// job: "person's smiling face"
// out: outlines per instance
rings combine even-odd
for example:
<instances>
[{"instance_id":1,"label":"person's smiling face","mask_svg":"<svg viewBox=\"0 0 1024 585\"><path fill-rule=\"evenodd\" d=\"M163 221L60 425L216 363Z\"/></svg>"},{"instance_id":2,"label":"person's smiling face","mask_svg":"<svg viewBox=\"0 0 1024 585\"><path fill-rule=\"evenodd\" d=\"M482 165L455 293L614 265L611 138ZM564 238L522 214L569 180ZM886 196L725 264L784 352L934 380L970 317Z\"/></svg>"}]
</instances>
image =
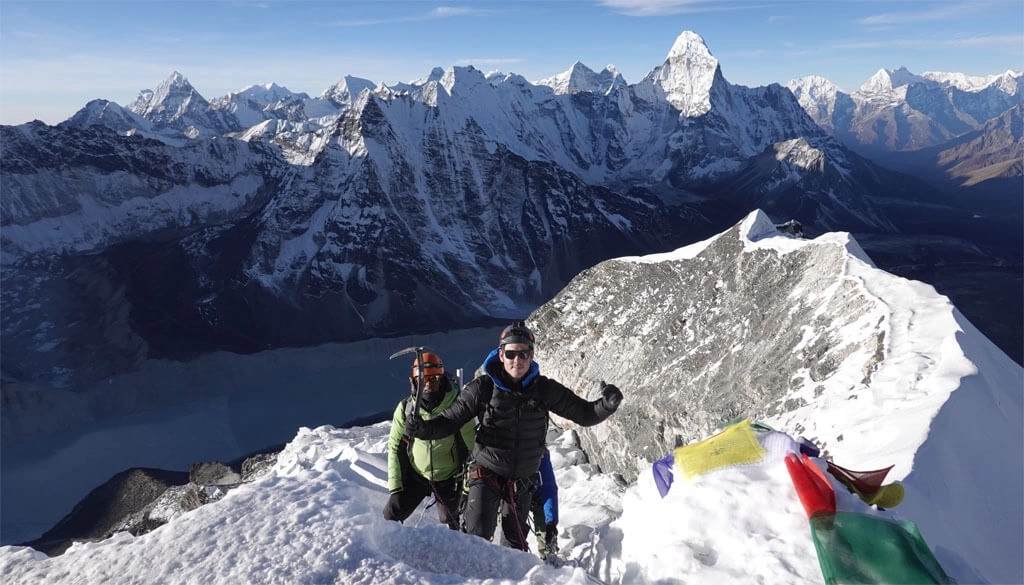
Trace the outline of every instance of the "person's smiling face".
<instances>
[{"instance_id":1,"label":"person's smiling face","mask_svg":"<svg viewBox=\"0 0 1024 585\"><path fill-rule=\"evenodd\" d=\"M504 369L513 380L518 381L522 380L529 371L533 355L533 351L528 344L522 343L509 343L502 347L500 351Z\"/></svg>"}]
</instances>

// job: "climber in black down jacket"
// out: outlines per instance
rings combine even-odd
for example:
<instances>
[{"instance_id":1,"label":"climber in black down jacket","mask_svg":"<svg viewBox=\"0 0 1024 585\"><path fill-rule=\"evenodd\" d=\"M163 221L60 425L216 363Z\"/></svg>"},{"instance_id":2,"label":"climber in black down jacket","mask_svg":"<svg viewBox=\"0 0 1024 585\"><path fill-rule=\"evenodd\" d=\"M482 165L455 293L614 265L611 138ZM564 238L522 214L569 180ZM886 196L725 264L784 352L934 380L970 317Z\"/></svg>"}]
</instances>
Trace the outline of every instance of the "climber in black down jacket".
<instances>
[{"instance_id":1,"label":"climber in black down jacket","mask_svg":"<svg viewBox=\"0 0 1024 585\"><path fill-rule=\"evenodd\" d=\"M540 375L537 363L533 362L534 335L521 320L509 326L502 332L498 348L490 352L483 365L484 374L477 377L463 388L455 402L437 416L425 421L416 417L407 420L407 432L416 438L433 439L450 435L475 416L480 419L467 477L468 497L463 515L464 531L491 540L495 532L500 505L504 545L529 551L526 535L530 533L526 523L541 460L544 455L549 411L585 427L600 423L616 411L622 399L622 393L615 386L602 383L602 397L593 401L586 401L555 380Z\"/></svg>"}]
</instances>

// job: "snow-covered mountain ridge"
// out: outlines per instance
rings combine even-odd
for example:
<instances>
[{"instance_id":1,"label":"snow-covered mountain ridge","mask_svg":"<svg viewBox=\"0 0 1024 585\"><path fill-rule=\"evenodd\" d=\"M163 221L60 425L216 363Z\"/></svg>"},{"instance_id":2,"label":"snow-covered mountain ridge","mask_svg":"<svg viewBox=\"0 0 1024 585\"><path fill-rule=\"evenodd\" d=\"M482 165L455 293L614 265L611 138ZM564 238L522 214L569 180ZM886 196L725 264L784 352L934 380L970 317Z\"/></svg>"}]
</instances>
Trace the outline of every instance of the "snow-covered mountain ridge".
<instances>
[{"instance_id":1,"label":"snow-covered mountain ridge","mask_svg":"<svg viewBox=\"0 0 1024 585\"><path fill-rule=\"evenodd\" d=\"M903 279L878 269L849 233L827 233L810 241L781 234L759 210L718 236L666 254L608 260L582 273L529 317L538 337L537 359L546 373L594 399L602 380L620 385L628 398L609 424L576 429L592 461L633 481L668 450L712 434L719 422L739 417L766 421L777 428L794 429L821 445L837 461L855 461L862 469L878 469L894 463L893 478L903 480L908 496L900 511L916 518L935 546L943 547L964 536L957 532L983 518L995 533L970 538L978 545L958 552L979 565L994 566L1024 545L1024 503L1019 499L1024 462L987 461L976 454L997 445L1019 451L1024 433L1019 414L1024 406L1024 371L983 336L946 298L924 283ZM931 478L959 476L986 478L979 486L934 486ZM898 425L900 439L866 429Z\"/></svg>"},{"instance_id":2,"label":"snow-covered mountain ridge","mask_svg":"<svg viewBox=\"0 0 1024 585\"><path fill-rule=\"evenodd\" d=\"M881 69L854 92L847 93L825 79L813 76L792 80L786 84L813 119L844 144L880 162L886 153L911 151L946 144L969 132L981 129L985 123L1021 103L1024 87L1024 73L1012 71L984 77L972 77L957 73L927 72L918 76L902 67L894 70Z\"/></svg>"},{"instance_id":3,"label":"snow-covered mountain ridge","mask_svg":"<svg viewBox=\"0 0 1024 585\"><path fill-rule=\"evenodd\" d=\"M796 218L810 231L839 229L912 239L939 228L961 248L971 251L975 234L999 235L1005 217L974 213L983 219L965 225L962 205L914 179L882 169L846 149L814 123L789 91L778 85L755 89L730 85L701 37L687 30L678 37L665 61L635 85L586 78L565 93L512 74L485 75L469 66L435 70L418 82L387 87L348 77L315 98L262 84L221 99L206 100L177 72L126 108L98 100L58 127L35 124L0 128L4 304L20 310L3 314L6 386L81 388L152 356L187 357L213 349L249 351L478 324L527 312L551 298L574 274L609 257L667 250L712 234L758 206L780 220Z\"/></svg>"}]
</instances>

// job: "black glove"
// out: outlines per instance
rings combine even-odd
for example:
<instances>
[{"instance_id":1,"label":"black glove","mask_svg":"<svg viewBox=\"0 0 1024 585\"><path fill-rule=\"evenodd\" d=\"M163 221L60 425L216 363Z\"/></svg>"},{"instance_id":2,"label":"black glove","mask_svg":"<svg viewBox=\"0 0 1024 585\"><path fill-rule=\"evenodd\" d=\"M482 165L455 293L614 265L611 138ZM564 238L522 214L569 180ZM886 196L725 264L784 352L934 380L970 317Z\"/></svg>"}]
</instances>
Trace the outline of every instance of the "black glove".
<instances>
[{"instance_id":1,"label":"black glove","mask_svg":"<svg viewBox=\"0 0 1024 585\"><path fill-rule=\"evenodd\" d=\"M424 422L418 413L413 413L413 415L408 417L405 422L405 434L410 437L415 438L421 438L420 434L424 431Z\"/></svg>"},{"instance_id":2,"label":"black glove","mask_svg":"<svg viewBox=\"0 0 1024 585\"><path fill-rule=\"evenodd\" d=\"M615 385L607 384L603 381L601 383L601 390L604 406L611 411L616 411L620 404L623 398L623 394Z\"/></svg>"}]
</instances>

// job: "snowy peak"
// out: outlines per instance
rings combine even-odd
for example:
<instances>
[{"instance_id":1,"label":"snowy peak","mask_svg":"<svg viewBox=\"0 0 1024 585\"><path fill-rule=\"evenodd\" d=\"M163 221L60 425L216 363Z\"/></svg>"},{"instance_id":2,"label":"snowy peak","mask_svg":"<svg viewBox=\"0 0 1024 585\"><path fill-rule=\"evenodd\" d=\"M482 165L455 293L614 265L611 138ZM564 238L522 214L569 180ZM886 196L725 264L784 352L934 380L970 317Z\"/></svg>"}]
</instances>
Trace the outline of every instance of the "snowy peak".
<instances>
[{"instance_id":1,"label":"snowy peak","mask_svg":"<svg viewBox=\"0 0 1024 585\"><path fill-rule=\"evenodd\" d=\"M831 129L832 125L830 120L837 97L842 91L839 87L823 77L817 76L808 76L792 80L785 85L796 98L802 108L823 128Z\"/></svg>"},{"instance_id":2,"label":"snowy peak","mask_svg":"<svg viewBox=\"0 0 1024 585\"><path fill-rule=\"evenodd\" d=\"M833 101L841 89L826 78L818 76L808 76L792 80L785 85L797 97L803 106L805 101L811 103L827 103Z\"/></svg>"},{"instance_id":3,"label":"snowy peak","mask_svg":"<svg viewBox=\"0 0 1024 585\"><path fill-rule=\"evenodd\" d=\"M997 76L991 83L987 84L985 88L991 87L1011 95L1018 96L1024 94L1024 72L1009 71Z\"/></svg>"},{"instance_id":4,"label":"snowy peak","mask_svg":"<svg viewBox=\"0 0 1024 585\"><path fill-rule=\"evenodd\" d=\"M664 63L651 72L640 85L650 83L663 92L667 100L687 117L695 117L705 114L711 110L710 92L716 78L722 78L718 61L712 55L701 36L691 31L684 31L675 41Z\"/></svg>"},{"instance_id":5,"label":"snowy peak","mask_svg":"<svg viewBox=\"0 0 1024 585\"><path fill-rule=\"evenodd\" d=\"M666 60L671 61L676 59L697 60L713 60L717 65L717 60L714 59L703 38L698 34L692 31L683 31L677 38L669 52Z\"/></svg>"},{"instance_id":6,"label":"snowy peak","mask_svg":"<svg viewBox=\"0 0 1024 585\"><path fill-rule=\"evenodd\" d=\"M739 236L751 242L755 242L763 238L774 237L779 233L774 222L768 216L762 209L757 209L749 213L737 225Z\"/></svg>"},{"instance_id":7,"label":"snowy peak","mask_svg":"<svg viewBox=\"0 0 1024 585\"><path fill-rule=\"evenodd\" d=\"M894 87L902 86L917 82L923 82L927 80L911 72L904 67L898 69L890 72L890 78Z\"/></svg>"},{"instance_id":8,"label":"snowy peak","mask_svg":"<svg viewBox=\"0 0 1024 585\"><path fill-rule=\"evenodd\" d=\"M105 126L112 129L121 134L129 134L138 129L149 130L150 126L148 121L131 111L107 100L98 99L91 101L67 120L60 125L75 128L84 128L95 125Z\"/></svg>"},{"instance_id":9,"label":"snowy peak","mask_svg":"<svg viewBox=\"0 0 1024 585\"><path fill-rule=\"evenodd\" d=\"M230 111L217 109L197 92L183 75L174 70L170 76L158 85L155 91L144 90L128 110L140 116L149 122L154 130L165 139L175 140L181 138L195 139L200 136L211 136L241 130L240 122Z\"/></svg>"},{"instance_id":10,"label":"snowy peak","mask_svg":"<svg viewBox=\"0 0 1024 585\"><path fill-rule=\"evenodd\" d=\"M247 87L236 94L229 94L229 96L236 95L242 98L267 105L290 99L297 95L284 87L280 86L275 83L265 83L252 85ZM303 94L298 94L302 97L307 97Z\"/></svg>"},{"instance_id":11,"label":"snowy peak","mask_svg":"<svg viewBox=\"0 0 1024 585\"><path fill-rule=\"evenodd\" d=\"M321 99L328 100L340 106L346 106L351 105L354 99L366 88L373 92L376 88L376 84L369 80L352 76L346 76L335 84L324 90L320 97Z\"/></svg>"},{"instance_id":12,"label":"snowy peak","mask_svg":"<svg viewBox=\"0 0 1024 585\"><path fill-rule=\"evenodd\" d=\"M886 93L891 92L893 88L893 84L888 72L886 69L880 69L877 73L867 80L857 91L861 93Z\"/></svg>"},{"instance_id":13,"label":"snowy peak","mask_svg":"<svg viewBox=\"0 0 1024 585\"><path fill-rule=\"evenodd\" d=\"M273 83L266 83L249 86L237 93L231 93L223 97L211 100L212 110L221 110L233 116L245 128L251 128L261 124L268 119L290 119L306 115L304 104L311 101L306 93L295 94L286 88Z\"/></svg>"},{"instance_id":14,"label":"snowy peak","mask_svg":"<svg viewBox=\"0 0 1024 585\"><path fill-rule=\"evenodd\" d=\"M151 92L146 91L142 92L136 102L129 107L130 110L152 121L170 122L192 112L203 114L209 107L209 103L195 90L184 76L175 70L170 76L158 85L156 90Z\"/></svg>"},{"instance_id":15,"label":"snowy peak","mask_svg":"<svg viewBox=\"0 0 1024 585\"><path fill-rule=\"evenodd\" d=\"M424 85L430 82L434 82L439 81L443 77L445 73L445 69L441 67L434 67L431 71L427 76L417 80L412 83L412 85Z\"/></svg>"},{"instance_id":16,"label":"snowy peak","mask_svg":"<svg viewBox=\"0 0 1024 585\"><path fill-rule=\"evenodd\" d=\"M923 73L922 77L939 83L943 85L955 87L965 92L976 93L988 88L992 87L1010 95L1016 95L1020 92L1021 81L1024 77L1024 73L1009 70L1001 74L986 76L969 76L962 73L930 72Z\"/></svg>"},{"instance_id":17,"label":"snowy peak","mask_svg":"<svg viewBox=\"0 0 1024 585\"><path fill-rule=\"evenodd\" d=\"M469 88L474 86L487 85L487 80L485 76L481 71L470 65L471 66L454 66L447 69L439 81L441 86L451 95L456 84L459 84L460 88Z\"/></svg>"},{"instance_id":18,"label":"snowy peak","mask_svg":"<svg viewBox=\"0 0 1024 585\"><path fill-rule=\"evenodd\" d=\"M930 80L912 73L904 67L895 70L881 69L864 84L858 91L862 93L891 93L896 89L920 82L927 82Z\"/></svg>"},{"instance_id":19,"label":"snowy peak","mask_svg":"<svg viewBox=\"0 0 1024 585\"><path fill-rule=\"evenodd\" d=\"M428 88L433 84L437 84L445 75L446 70L441 67L435 67L431 69L430 73L425 76L410 82L400 82L390 85L382 84L376 88L375 93L383 97L392 96L402 92L416 93L420 92L422 88ZM434 94L436 89L427 89L427 93Z\"/></svg>"},{"instance_id":20,"label":"snowy peak","mask_svg":"<svg viewBox=\"0 0 1024 585\"><path fill-rule=\"evenodd\" d=\"M177 71L173 71L170 75L157 86L157 90L153 93L158 102L165 100L168 96L192 92L194 89L186 77Z\"/></svg>"},{"instance_id":21,"label":"snowy peak","mask_svg":"<svg viewBox=\"0 0 1024 585\"><path fill-rule=\"evenodd\" d=\"M613 65L609 65L599 73L592 70L578 60L568 71L539 81L535 84L551 87L558 94L569 94L583 92L606 94L619 87L627 85L624 79L617 71Z\"/></svg>"}]
</instances>

